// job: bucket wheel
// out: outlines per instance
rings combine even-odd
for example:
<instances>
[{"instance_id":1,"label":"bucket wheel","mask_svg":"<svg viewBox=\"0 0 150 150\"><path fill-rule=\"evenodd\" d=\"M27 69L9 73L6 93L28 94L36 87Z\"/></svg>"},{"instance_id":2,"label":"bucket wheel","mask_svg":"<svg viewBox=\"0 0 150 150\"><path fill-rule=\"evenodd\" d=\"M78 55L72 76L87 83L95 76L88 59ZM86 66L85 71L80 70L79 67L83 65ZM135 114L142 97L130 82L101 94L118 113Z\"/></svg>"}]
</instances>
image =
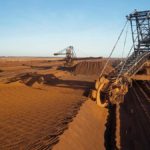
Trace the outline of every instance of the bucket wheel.
<instances>
[{"instance_id":1,"label":"bucket wheel","mask_svg":"<svg viewBox=\"0 0 150 150\"><path fill-rule=\"evenodd\" d=\"M97 105L101 107L107 107L109 103L107 99L106 93L103 92L105 91L103 91L106 86L108 85L109 81L109 80L104 77L102 77L96 81L95 86L95 90L92 90L91 95L91 99L96 101Z\"/></svg>"}]
</instances>

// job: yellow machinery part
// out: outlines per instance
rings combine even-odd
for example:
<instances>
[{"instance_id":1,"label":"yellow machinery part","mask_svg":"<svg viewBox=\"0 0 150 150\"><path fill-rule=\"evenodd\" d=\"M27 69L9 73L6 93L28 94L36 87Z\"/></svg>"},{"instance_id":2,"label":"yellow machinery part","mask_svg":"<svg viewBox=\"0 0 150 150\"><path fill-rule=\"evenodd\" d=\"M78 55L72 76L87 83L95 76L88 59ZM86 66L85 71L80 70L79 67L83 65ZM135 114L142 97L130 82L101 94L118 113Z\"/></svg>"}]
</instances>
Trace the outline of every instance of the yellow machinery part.
<instances>
[{"instance_id":1,"label":"yellow machinery part","mask_svg":"<svg viewBox=\"0 0 150 150\"><path fill-rule=\"evenodd\" d=\"M107 107L108 103L107 100L104 102L103 103L101 99L100 98L101 94L100 96L102 90L109 82L109 80L104 77L102 77L98 79L95 84L95 90L92 90L91 96L93 100L96 100L97 105L101 107Z\"/></svg>"}]
</instances>

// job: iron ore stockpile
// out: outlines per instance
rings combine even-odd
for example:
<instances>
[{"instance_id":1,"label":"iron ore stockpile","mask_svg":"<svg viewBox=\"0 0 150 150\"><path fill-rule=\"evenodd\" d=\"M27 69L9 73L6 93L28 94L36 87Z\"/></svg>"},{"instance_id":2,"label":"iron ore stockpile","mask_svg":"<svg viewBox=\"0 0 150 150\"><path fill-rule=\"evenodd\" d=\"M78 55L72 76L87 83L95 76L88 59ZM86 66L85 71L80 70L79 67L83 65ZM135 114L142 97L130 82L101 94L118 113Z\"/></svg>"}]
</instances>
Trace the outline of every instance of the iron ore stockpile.
<instances>
[{"instance_id":1,"label":"iron ore stockpile","mask_svg":"<svg viewBox=\"0 0 150 150\"><path fill-rule=\"evenodd\" d=\"M104 65L105 65L106 61L107 60L100 59L102 60L92 61L94 60L79 62L74 68L74 74L89 75L98 75L96 76L100 75L100 74L102 70ZM111 64L109 63L104 73L107 74L112 71L113 68Z\"/></svg>"},{"instance_id":2,"label":"iron ore stockpile","mask_svg":"<svg viewBox=\"0 0 150 150\"><path fill-rule=\"evenodd\" d=\"M0 149L5 150L14 150L18 149L29 150L48 150L52 149L57 150L75 150L79 148L81 150L117 149L120 147L124 150L128 149L135 150L140 150L142 149L147 150L150 146L150 130L149 126L150 120L150 81L134 81L128 92L125 96L124 103L120 104L120 109L116 110L116 106L112 106L108 109L97 106L96 103L88 98L89 89L93 87L95 78L96 70L98 68L103 68L99 65L105 64L106 60L98 60L80 61L74 69L76 75L66 68L62 67L65 62L54 60L50 61L46 59L40 60L35 59L29 60L10 61L8 57L7 60L0 61L1 65L1 70L3 70L0 74L0 106L1 104L0 113L0 134L4 136L0 136ZM106 70L108 71L114 67L110 64ZM81 70L89 70L85 72Z\"/></svg>"},{"instance_id":3,"label":"iron ore stockpile","mask_svg":"<svg viewBox=\"0 0 150 150\"><path fill-rule=\"evenodd\" d=\"M88 78L84 75L73 75L69 68L64 68L64 62L56 59L42 58L1 58L0 61L0 82L0 133L0 150L16 150L20 149L25 150L50 150L58 144L56 149L60 147L59 143L62 143L64 149L60 150L67 150L67 145L69 150L73 150L73 145L75 150L79 148L89 150L93 149L98 150L100 145L104 148L104 141L103 137L105 130L105 126L107 115L107 109L99 109L95 102L87 100L89 91L94 84L95 77L91 74ZM70 139L70 143L68 146L68 139ZM103 134L96 134L99 132ZM76 136L78 134L80 138ZM93 139L91 143L91 138ZM63 142L67 140L67 142Z\"/></svg>"}]
</instances>

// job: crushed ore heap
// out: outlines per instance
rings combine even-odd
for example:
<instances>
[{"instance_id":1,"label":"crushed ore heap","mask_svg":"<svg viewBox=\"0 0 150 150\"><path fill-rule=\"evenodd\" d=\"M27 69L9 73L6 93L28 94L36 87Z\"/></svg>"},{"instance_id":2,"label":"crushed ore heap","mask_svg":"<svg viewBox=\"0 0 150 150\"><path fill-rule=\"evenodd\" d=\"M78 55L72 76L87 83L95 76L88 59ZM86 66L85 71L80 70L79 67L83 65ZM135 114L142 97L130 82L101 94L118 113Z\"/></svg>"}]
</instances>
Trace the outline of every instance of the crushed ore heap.
<instances>
[{"instance_id":1,"label":"crushed ore heap","mask_svg":"<svg viewBox=\"0 0 150 150\"><path fill-rule=\"evenodd\" d=\"M101 72L106 62L106 60L103 60L99 61L84 61L77 64L74 68L74 74L90 75L99 75ZM110 72L111 70L112 72L112 65L109 63L106 68L104 73L106 74Z\"/></svg>"}]
</instances>

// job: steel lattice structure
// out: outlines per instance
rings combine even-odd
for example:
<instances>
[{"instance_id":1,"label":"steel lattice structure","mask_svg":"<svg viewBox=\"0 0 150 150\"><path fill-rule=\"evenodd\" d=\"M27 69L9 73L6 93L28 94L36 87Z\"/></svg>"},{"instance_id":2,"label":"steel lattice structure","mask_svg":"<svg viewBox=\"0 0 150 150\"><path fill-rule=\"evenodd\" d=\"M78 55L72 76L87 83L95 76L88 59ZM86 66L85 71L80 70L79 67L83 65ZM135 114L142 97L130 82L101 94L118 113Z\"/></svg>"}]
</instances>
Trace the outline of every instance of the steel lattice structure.
<instances>
[{"instance_id":1,"label":"steel lattice structure","mask_svg":"<svg viewBox=\"0 0 150 150\"><path fill-rule=\"evenodd\" d=\"M140 80L150 80L150 10L148 11L137 11L135 10L134 12L127 16L127 21L118 39L120 39L120 37L122 34L128 21L130 21L132 34L133 44L131 48L127 57L123 63L122 62L111 72L106 76L106 75L101 74L101 76L96 80L95 84L95 88L92 92L91 95L91 99L96 100L96 102L99 106L104 107L108 107L110 103L111 104L116 104L121 103L124 101L124 97L128 90L132 85L132 81L135 79ZM117 41L114 47L111 52L111 56L115 48L118 41L117 39ZM138 72L142 69L143 69L141 73L139 75ZM134 50L131 55L130 53L133 48L134 48ZM136 75L141 77L137 78L136 79ZM103 70L106 68L107 62Z\"/></svg>"},{"instance_id":2,"label":"steel lattice structure","mask_svg":"<svg viewBox=\"0 0 150 150\"><path fill-rule=\"evenodd\" d=\"M144 51L150 51L150 10L146 11L136 11L135 9L134 13L132 13L126 17L130 21L131 25L132 37L134 45L134 50L139 52Z\"/></svg>"}]
</instances>

